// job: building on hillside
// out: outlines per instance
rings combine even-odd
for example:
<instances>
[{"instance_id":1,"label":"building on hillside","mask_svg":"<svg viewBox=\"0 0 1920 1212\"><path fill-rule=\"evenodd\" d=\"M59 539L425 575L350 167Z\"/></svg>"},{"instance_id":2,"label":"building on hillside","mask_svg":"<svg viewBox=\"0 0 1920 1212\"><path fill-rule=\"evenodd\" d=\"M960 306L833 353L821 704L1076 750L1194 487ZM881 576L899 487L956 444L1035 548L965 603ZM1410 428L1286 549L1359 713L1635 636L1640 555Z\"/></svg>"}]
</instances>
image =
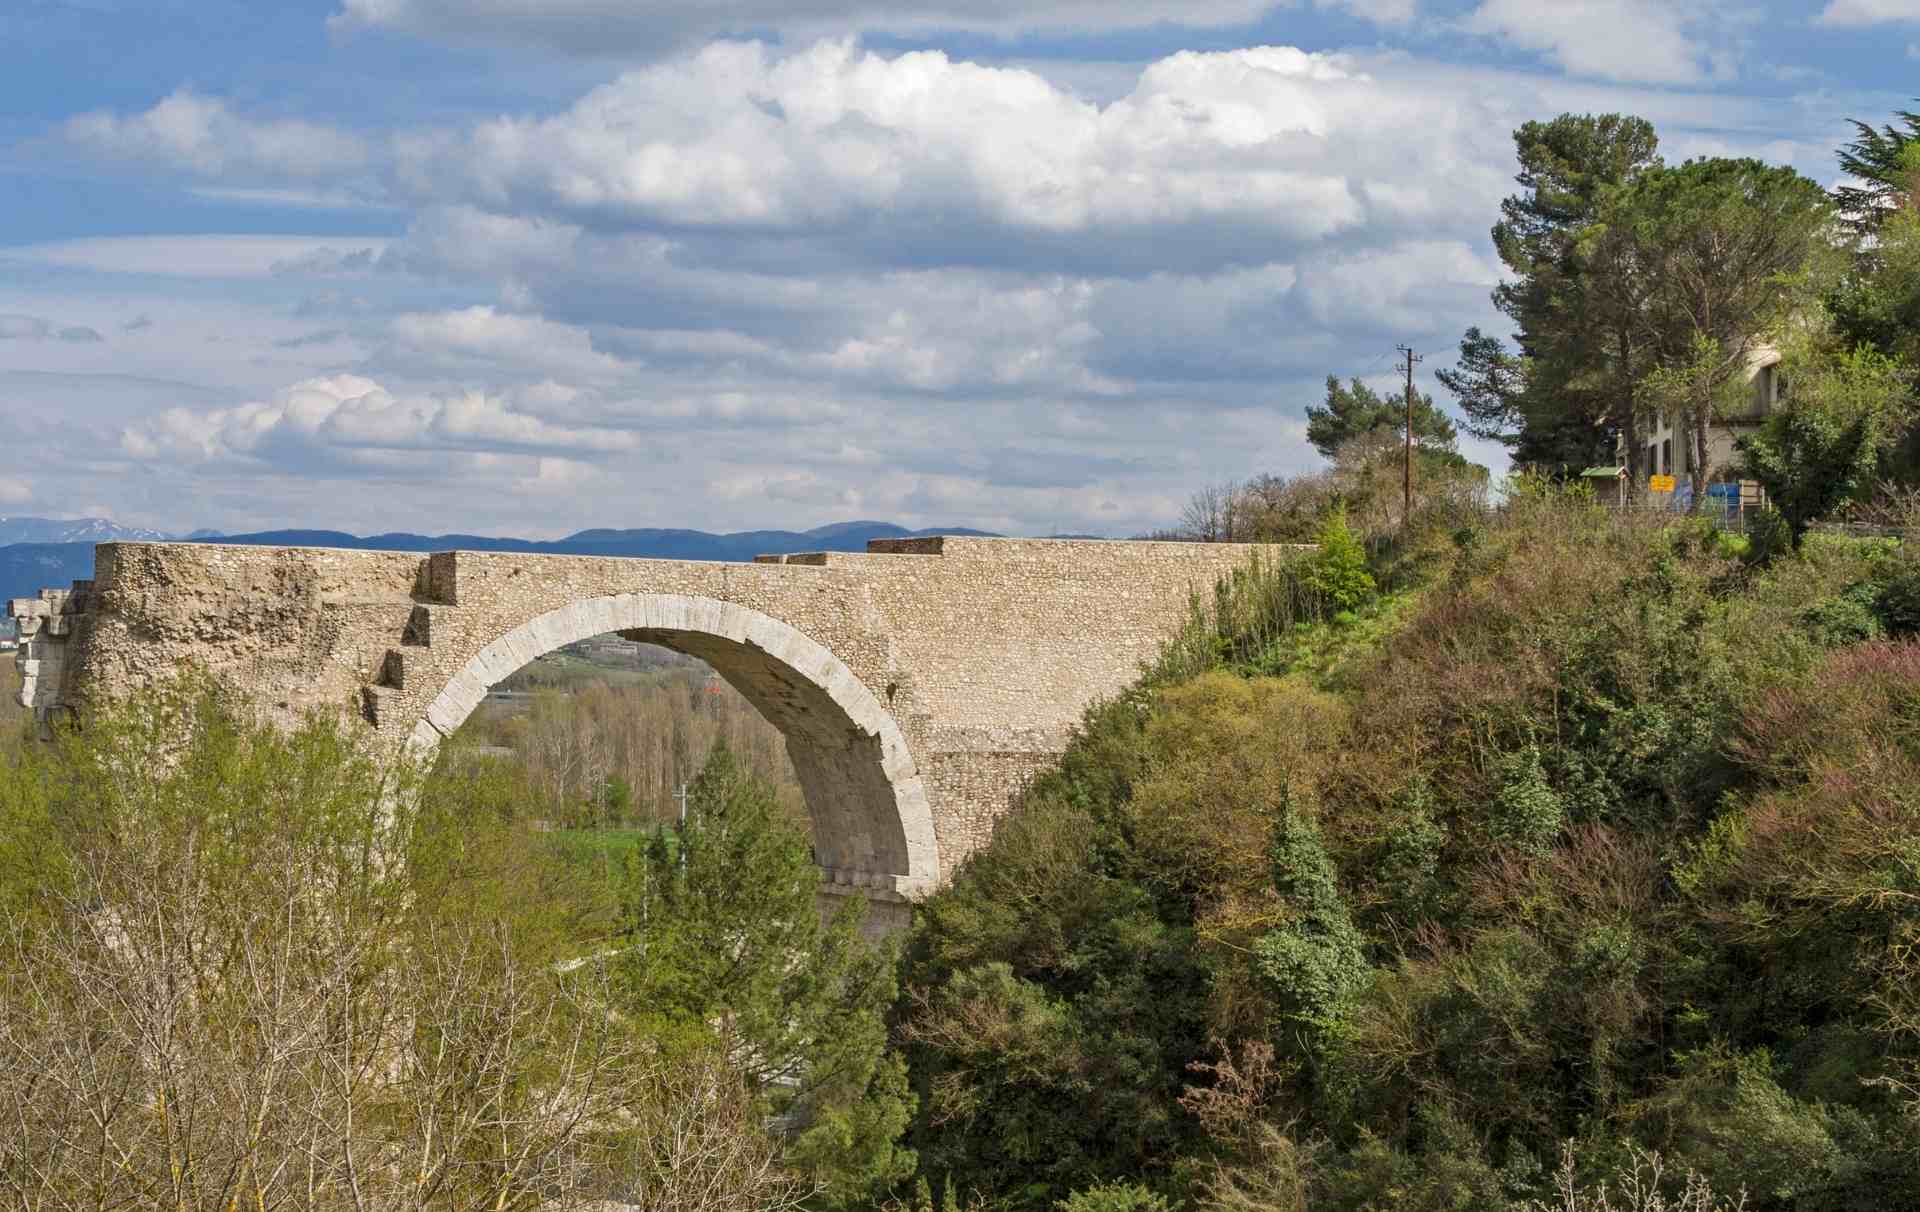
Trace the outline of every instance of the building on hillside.
<instances>
[{"instance_id":1,"label":"building on hillside","mask_svg":"<svg viewBox=\"0 0 1920 1212\"><path fill-rule=\"evenodd\" d=\"M1624 466L1616 464L1591 467L1581 473L1581 478L1592 487L1596 499L1602 504L1615 507L1625 506L1630 500L1628 478L1628 469Z\"/></svg>"},{"instance_id":2,"label":"building on hillside","mask_svg":"<svg viewBox=\"0 0 1920 1212\"><path fill-rule=\"evenodd\" d=\"M1741 437L1754 431L1787 396L1789 386L1780 366L1781 353L1771 344L1758 344L1749 352L1745 373L1747 388L1744 408L1715 419L1708 431L1707 471L1709 503L1735 514L1764 504L1764 494L1758 482L1739 479L1735 473L1741 459L1736 444ZM1641 452L1649 504L1683 510L1691 507L1694 448L1691 434L1676 426L1673 415L1657 415ZM1671 477L1674 486L1670 491L1652 489L1651 477ZM1624 448L1620 449L1621 462L1626 462Z\"/></svg>"}]
</instances>

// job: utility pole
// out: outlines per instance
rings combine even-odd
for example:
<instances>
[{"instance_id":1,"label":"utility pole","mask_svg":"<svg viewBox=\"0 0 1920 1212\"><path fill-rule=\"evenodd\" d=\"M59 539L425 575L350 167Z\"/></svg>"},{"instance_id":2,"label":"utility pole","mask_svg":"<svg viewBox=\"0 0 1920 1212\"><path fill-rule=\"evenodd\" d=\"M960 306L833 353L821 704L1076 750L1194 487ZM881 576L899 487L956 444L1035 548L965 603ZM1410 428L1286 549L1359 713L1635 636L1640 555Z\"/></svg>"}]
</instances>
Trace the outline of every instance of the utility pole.
<instances>
[{"instance_id":1,"label":"utility pole","mask_svg":"<svg viewBox=\"0 0 1920 1212\"><path fill-rule=\"evenodd\" d=\"M673 798L677 800L679 809L675 853L677 866L684 870L686 863L684 834L687 818L687 806L689 795L688 784L683 780Z\"/></svg>"},{"instance_id":2,"label":"utility pole","mask_svg":"<svg viewBox=\"0 0 1920 1212\"><path fill-rule=\"evenodd\" d=\"M1406 393L1406 414L1403 461L1403 525L1410 525L1412 510L1413 480L1413 440L1415 397L1413 382L1413 366L1423 360L1409 347L1402 345L1395 348L1405 357Z\"/></svg>"}]
</instances>

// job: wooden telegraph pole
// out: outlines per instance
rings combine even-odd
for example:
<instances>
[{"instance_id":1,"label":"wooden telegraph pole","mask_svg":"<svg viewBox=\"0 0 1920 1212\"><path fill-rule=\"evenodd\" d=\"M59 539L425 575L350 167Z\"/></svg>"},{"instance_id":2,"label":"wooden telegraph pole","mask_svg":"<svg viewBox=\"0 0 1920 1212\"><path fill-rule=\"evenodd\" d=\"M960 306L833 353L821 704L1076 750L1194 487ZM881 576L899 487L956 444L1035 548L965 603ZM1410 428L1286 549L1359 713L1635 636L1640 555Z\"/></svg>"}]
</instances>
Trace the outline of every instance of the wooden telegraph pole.
<instances>
[{"instance_id":1,"label":"wooden telegraph pole","mask_svg":"<svg viewBox=\"0 0 1920 1212\"><path fill-rule=\"evenodd\" d=\"M1423 360L1411 348L1403 345L1395 348L1404 356L1406 381L1405 394L1406 415L1403 460L1403 525L1410 524L1412 512L1413 480L1413 439L1415 400L1413 381L1413 366Z\"/></svg>"}]
</instances>

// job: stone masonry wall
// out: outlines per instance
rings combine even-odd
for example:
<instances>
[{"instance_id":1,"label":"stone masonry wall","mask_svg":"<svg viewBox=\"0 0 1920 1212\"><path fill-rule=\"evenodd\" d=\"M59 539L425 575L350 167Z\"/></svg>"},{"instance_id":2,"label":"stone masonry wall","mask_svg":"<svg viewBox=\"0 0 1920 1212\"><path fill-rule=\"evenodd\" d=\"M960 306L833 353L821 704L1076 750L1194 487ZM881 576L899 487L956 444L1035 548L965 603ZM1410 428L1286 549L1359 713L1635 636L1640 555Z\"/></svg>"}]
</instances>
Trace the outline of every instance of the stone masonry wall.
<instances>
[{"instance_id":1,"label":"stone masonry wall","mask_svg":"<svg viewBox=\"0 0 1920 1212\"><path fill-rule=\"evenodd\" d=\"M1252 556L1244 545L939 538L873 542L868 553L768 557L751 564L461 552L421 554L189 544L102 544L91 584L11 604L28 643L19 657L35 710L117 697L196 664L283 724L312 709L360 716L388 740L431 743L453 730L487 686L529 659L596 627L665 643L706 658L788 735L807 793L830 878L882 898L920 893L980 845L1029 779L1059 753L1088 703L1128 685L1184 618L1191 595ZM929 838L915 832L914 814L930 816Z\"/></svg>"}]
</instances>

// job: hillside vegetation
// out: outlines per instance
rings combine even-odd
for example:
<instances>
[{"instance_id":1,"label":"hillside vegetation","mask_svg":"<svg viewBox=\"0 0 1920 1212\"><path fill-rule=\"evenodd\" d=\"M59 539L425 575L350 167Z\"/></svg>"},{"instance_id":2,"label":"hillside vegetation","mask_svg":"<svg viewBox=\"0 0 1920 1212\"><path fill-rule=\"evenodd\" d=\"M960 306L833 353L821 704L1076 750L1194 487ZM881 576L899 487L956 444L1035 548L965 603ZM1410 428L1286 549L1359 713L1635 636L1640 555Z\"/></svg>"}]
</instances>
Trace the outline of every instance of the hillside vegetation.
<instances>
[{"instance_id":1,"label":"hillside vegetation","mask_svg":"<svg viewBox=\"0 0 1920 1212\"><path fill-rule=\"evenodd\" d=\"M1679 515L1621 514L1539 481L1519 481L1500 510L1442 508L1362 543L1335 507L1310 552L1264 558L1194 602L1191 621L1133 688L1089 711L1074 743L946 889L921 905L898 956L861 940L858 901L822 923L806 836L778 791L710 720L684 830L545 831L567 803L614 821L606 773L558 785L540 762L449 751L433 772L396 766L326 720L283 736L192 683L0 755L0 1113L0 1202L29 1206L561 1208L603 1199L658 1210L774 1208L1108 1212L1634 1208L1839 1210L1920 1206L1920 553L1893 541L1810 534L1799 548L1733 538ZM542 705L554 736L596 736L630 686ZM683 685L653 705L717 710Z\"/></svg>"},{"instance_id":2,"label":"hillside vegetation","mask_svg":"<svg viewBox=\"0 0 1920 1212\"><path fill-rule=\"evenodd\" d=\"M1892 543L1816 536L1762 568L1702 522L1618 515L1542 485L1523 485L1500 514L1434 525L1361 563L1336 517L1321 555L1253 569L1220 592L1138 687L1089 711L1081 737L948 888L925 905L908 945L898 1030L920 1102L912 1133L926 1202L943 1207L1313 1209L1601 1208L1598 1183L1663 1153L1668 1178L1695 1170L1695 1207L1714 1206L1706 1187L1758 1209L1920 1208L1920 639L1920 557Z\"/></svg>"},{"instance_id":3,"label":"hillside vegetation","mask_svg":"<svg viewBox=\"0 0 1920 1212\"><path fill-rule=\"evenodd\" d=\"M0 654L0 756L9 753L20 743L20 735L27 713L19 704L21 680L13 654Z\"/></svg>"}]
</instances>

